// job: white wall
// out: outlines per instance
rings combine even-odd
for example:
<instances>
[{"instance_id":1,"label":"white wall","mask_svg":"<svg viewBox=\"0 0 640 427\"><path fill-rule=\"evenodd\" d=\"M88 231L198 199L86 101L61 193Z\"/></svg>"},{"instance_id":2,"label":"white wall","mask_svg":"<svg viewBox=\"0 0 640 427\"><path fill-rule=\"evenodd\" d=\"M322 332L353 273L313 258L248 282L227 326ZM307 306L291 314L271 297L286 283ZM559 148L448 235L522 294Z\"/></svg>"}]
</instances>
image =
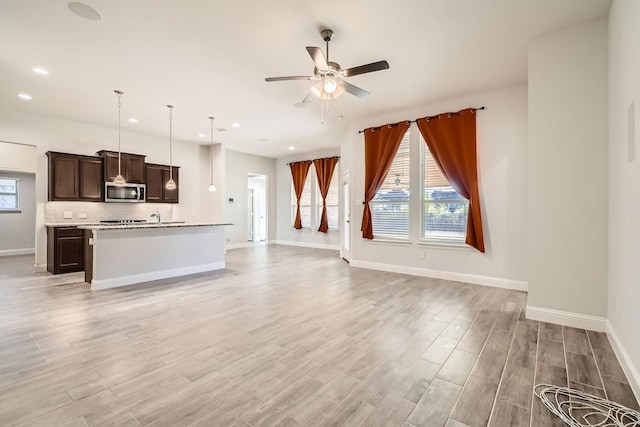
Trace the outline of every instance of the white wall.
<instances>
[{"instance_id":1,"label":"white wall","mask_svg":"<svg viewBox=\"0 0 640 427\"><path fill-rule=\"evenodd\" d=\"M226 227L227 239L227 247L238 247L247 245L248 225L248 199L247 194L249 173L266 175L267 179L267 240L275 240L276 232L276 159L238 152L226 149L225 154L225 181L223 205L224 222L234 224ZM234 199L233 203L228 202L229 197Z\"/></svg>"},{"instance_id":2,"label":"white wall","mask_svg":"<svg viewBox=\"0 0 640 427\"><path fill-rule=\"evenodd\" d=\"M36 212L35 189L35 174L31 173L20 173L0 170L0 177L19 179L18 189L19 193L19 206L20 212L0 213L0 256L34 253L35 249L35 222ZM4 157L4 152L0 151L0 157Z\"/></svg>"},{"instance_id":3,"label":"white wall","mask_svg":"<svg viewBox=\"0 0 640 427\"><path fill-rule=\"evenodd\" d=\"M292 180L291 171L288 163L292 162L337 156L339 155L339 148L302 153L298 153L277 159L278 195L277 199L278 207L277 232L277 243L340 250L340 230L330 230L326 233L317 232L317 225L297 230L293 228L292 209ZM310 170L306 179L310 181L312 190L317 188L317 177L314 171ZM335 178L341 180L342 160L336 166L337 172ZM295 145L304 145L300 143Z\"/></svg>"},{"instance_id":4,"label":"white wall","mask_svg":"<svg viewBox=\"0 0 640 427\"><path fill-rule=\"evenodd\" d=\"M350 169L353 195L351 202L352 244L352 265L384 269L484 284L526 289L526 204L527 196L526 173L527 115L527 89L524 85L494 91L444 100L415 108L387 113L356 124L341 150L342 170ZM455 248L418 244L415 240L410 243L393 244L362 240L360 229L362 221L364 190L364 138L356 131L368 127L473 107L484 106L488 109L477 113L477 142L480 190L486 251L485 255L469 247ZM418 224L415 219L419 217L419 203L413 203L411 209L412 225ZM419 171L412 169L411 173L413 182ZM419 259L419 252L425 252L425 259Z\"/></svg>"},{"instance_id":5,"label":"white wall","mask_svg":"<svg viewBox=\"0 0 640 427\"><path fill-rule=\"evenodd\" d=\"M527 315L532 318L563 323L561 319L544 317L549 309L602 319L606 316L607 294L607 143L608 139L607 40L607 20L603 19L537 38L529 44L529 78L528 211L529 261L528 266L529 294Z\"/></svg>"},{"instance_id":6,"label":"white wall","mask_svg":"<svg viewBox=\"0 0 640 427\"><path fill-rule=\"evenodd\" d=\"M640 328L640 311L637 306L640 296L640 223L637 218L640 207L640 44L640 3L636 0L615 0L612 6L609 17L609 231L608 316L611 331L615 334L626 354L618 354L628 369L627 374L635 388L636 396L640 396ZM630 141L635 149L635 160L629 160ZM633 103L636 115L629 117L629 106Z\"/></svg>"},{"instance_id":7,"label":"white wall","mask_svg":"<svg viewBox=\"0 0 640 427\"><path fill-rule=\"evenodd\" d=\"M47 159L45 153L50 150L95 156L96 151L103 149L113 150L117 148L117 130L85 123L24 112L0 107L0 140L17 142L36 146L35 154L36 162L36 265L42 268L46 263L46 238L44 206L47 200ZM204 163L200 162L200 150L198 145L174 140L173 149L174 164L180 166L180 203L173 207L173 219L193 221L214 220L199 210L202 194L201 188L208 186L208 181L201 182L202 171L200 169ZM147 154L147 162L169 164L169 145L166 139L126 131L122 132L122 151L138 154Z\"/></svg>"}]
</instances>

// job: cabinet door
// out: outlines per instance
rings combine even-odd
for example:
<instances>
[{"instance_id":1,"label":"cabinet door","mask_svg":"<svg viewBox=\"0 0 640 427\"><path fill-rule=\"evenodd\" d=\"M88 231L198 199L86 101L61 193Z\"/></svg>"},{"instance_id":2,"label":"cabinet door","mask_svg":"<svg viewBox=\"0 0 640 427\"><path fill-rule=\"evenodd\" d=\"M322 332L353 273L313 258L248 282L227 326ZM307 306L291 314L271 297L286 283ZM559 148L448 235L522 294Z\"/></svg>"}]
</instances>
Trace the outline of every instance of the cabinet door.
<instances>
[{"instance_id":1,"label":"cabinet door","mask_svg":"<svg viewBox=\"0 0 640 427\"><path fill-rule=\"evenodd\" d=\"M79 196L81 200L96 201L101 201L103 192L103 182L102 159L86 159L80 158L79 163L80 189Z\"/></svg>"},{"instance_id":2,"label":"cabinet door","mask_svg":"<svg viewBox=\"0 0 640 427\"><path fill-rule=\"evenodd\" d=\"M158 165L146 165L146 201L149 203L159 203L163 201L163 167Z\"/></svg>"},{"instance_id":3,"label":"cabinet door","mask_svg":"<svg viewBox=\"0 0 640 427\"><path fill-rule=\"evenodd\" d=\"M172 173L173 179L176 184L176 190L170 190L166 189L165 185L169 180L171 176L170 170L168 167L163 170L163 184L162 188L163 194L163 201L166 203L178 203L179 183L179 168L172 168Z\"/></svg>"},{"instance_id":4,"label":"cabinet door","mask_svg":"<svg viewBox=\"0 0 640 427\"><path fill-rule=\"evenodd\" d=\"M84 248L83 231L76 229L65 229L56 229L55 246L55 267L56 273L76 272L84 270Z\"/></svg>"},{"instance_id":5,"label":"cabinet door","mask_svg":"<svg viewBox=\"0 0 640 427\"><path fill-rule=\"evenodd\" d=\"M79 161L77 157L56 154L51 157L49 165L53 169L49 171L49 200L55 201L58 200L79 200Z\"/></svg>"},{"instance_id":6,"label":"cabinet door","mask_svg":"<svg viewBox=\"0 0 640 427\"><path fill-rule=\"evenodd\" d=\"M145 183L145 166L144 157L140 156L127 156L126 162L127 164L126 172L125 178L127 182L136 183Z\"/></svg>"},{"instance_id":7,"label":"cabinet door","mask_svg":"<svg viewBox=\"0 0 640 427\"><path fill-rule=\"evenodd\" d=\"M118 174L119 169L118 160L118 154L114 155L108 155L104 156L104 175L105 181L113 181ZM120 166L121 174L126 180L127 170L127 162L125 156L121 156L121 164Z\"/></svg>"}]
</instances>

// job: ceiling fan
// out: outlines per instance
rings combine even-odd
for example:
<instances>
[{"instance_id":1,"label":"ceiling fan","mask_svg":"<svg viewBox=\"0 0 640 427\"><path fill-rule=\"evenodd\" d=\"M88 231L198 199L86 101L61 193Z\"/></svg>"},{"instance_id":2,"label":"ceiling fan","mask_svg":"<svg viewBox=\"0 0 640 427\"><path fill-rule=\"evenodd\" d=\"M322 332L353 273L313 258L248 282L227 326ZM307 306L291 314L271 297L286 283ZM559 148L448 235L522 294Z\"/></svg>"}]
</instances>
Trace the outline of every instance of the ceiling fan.
<instances>
[{"instance_id":1,"label":"ceiling fan","mask_svg":"<svg viewBox=\"0 0 640 427\"><path fill-rule=\"evenodd\" d=\"M321 48L315 47L305 47L315 64L313 76L293 76L273 77L265 78L266 82L294 80L313 80L319 82L311 87L309 94L303 99L302 103L311 103L316 97L324 100L328 100L336 98L345 91L360 98L364 98L369 97L370 93L346 81L345 79L351 77L358 75L386 69L390 68L388 62L384 60L343 70L338 63L329 61L329 43L333 35L333 31L329 29L323 29L320 34L326 43L326 57Z\"/></svg>"}]
</instances>

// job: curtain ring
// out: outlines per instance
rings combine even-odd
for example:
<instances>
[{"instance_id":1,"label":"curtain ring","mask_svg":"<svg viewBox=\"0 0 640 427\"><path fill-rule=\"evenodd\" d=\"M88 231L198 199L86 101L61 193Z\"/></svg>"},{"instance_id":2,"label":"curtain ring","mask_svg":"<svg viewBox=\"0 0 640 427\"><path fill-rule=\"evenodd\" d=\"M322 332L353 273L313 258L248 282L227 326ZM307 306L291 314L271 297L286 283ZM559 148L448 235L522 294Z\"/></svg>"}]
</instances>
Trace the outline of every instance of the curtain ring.
<instances>
[{"instance_id":1,"label":"curtain ring","mask_svg":"<svg viewBox=\"0 0 640 427\"><path fill-rule=\"evenodd\" d=\"M391 129L392 128L391 124L389 124L387 125L388 129Z\"/></svg>"},{"instance_id":2,"label":"curtain ring","mask_svg":"<svg viewBox=\"0 0 640 427\"><path fill-rule=\"evenodd\" d=\"M451 115L453 114L449 113L447 114L448 118L451 118L453 116Z\"/></svg>"},{"instance_id":3,"label":"curtain ring","mask_svg":"<svg viewBox=\"0 0 640 427\"><path fill-rule=\"evenodd\" d=\"M475 113L475 109L471 108L473 109L470 109L471 114L474 114Z\"/></svg>"},{"instance_id":4,"label":"curtain ring","mask_svg":"<svg viewBox=\"0 0 640 427\"><path fill-rule=\"evenodd\" d=\"M411 122L407 120L406 123L409 127L411 123Z\"/></svg>"}]
</instances>

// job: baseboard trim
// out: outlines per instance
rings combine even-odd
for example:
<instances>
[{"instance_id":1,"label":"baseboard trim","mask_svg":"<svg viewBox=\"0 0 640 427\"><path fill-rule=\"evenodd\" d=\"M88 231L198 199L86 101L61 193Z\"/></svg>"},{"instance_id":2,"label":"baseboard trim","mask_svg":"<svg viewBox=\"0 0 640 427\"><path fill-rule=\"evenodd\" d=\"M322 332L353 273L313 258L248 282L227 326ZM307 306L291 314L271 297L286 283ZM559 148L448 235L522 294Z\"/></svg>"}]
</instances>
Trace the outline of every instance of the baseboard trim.
<instances>
[{"instance_id":1,"label":"baseboard trim","mask_svg":"<svg viewBox=\"0 0 640 427\"><path fill-rule=\"evenodd\" d=\"M160 271L147 273L138 274L110 279L92 280L91 287L92 290L100 290L146 282L163 279L170 278L211 271L225 268L225 261L211 263Z\"/></svg>"},{"instance_id":2,"label":"baseboard trim","mask_svg":"<svg viewBox=\"0 0 640 427\"><path fill-rule=\"evenodd\" d=\"M351 259L349 264L353 267L397 273L425 277L462 282L479 285L522 291L528 291L528 282L524 281L515 280L453 272L388 264L384 264Z\"/></svg>"},{"instance_id":3,"label":"baseboard trim","mask_svg":"<svg viewBox=\"0 0 640 427\"><path fill-rule=\"evenodd\" d=\"M245 248L249 247L249 243L238 243L236 244L229 244L225 245L225 249L228 250L236 249Z\"/></svg>"},{"instance_id":4,"label":"baseboard trim","mask_svg":"<svg viewBox=\"0 0 640 427\"><path fill-rule=\"evenodd\" d=\"M540 321L599 332L606 332L607 328L607 320L606 318L582 314L527 305L526 310L526 317L531 320Z\"/></svg>"},{"instance_id":5,"label":"baseboard trim","mask_svg":"<svg viewBox=\"0 0 640 427\"><path fill-rule=\"evenodd\" d=\"M316 249L320 249L333 250L340 251L340 245L325 244L321 243L304 242L283 240L274 240L269 242L269 244L287 245L292 246L312 248Z\"/></svg>"},{"instance_id":6,"label":"baseboard trim","mask_svg":"<svg viewBox=\"0 0 640 427\"><path fill-rule=\"evenodd\" d=\"M36 264L34 267L34 272L38 273L41 272L46 272L47 270L47 264Z\"/></svg>"},{"instance_id":7,"label":"baseboard trim","mask_svg":"<svg viewBox=\"0 0 640 427\"><path fill-rule=\"evenodd\" d=\"M634 393L637 401L640 401L640 374L629 355L625 349L618 335L608 319L606 323L607 330L606 331L618 360L620 363Z\"/></svg>"},{"instance_id":8,"label":"baseboard trim","mask_svg":"<svg viewBox=\"0 0 640 427\"><path fill-rule=\"evenodd\" d=\"M23 255L35 254L35 248L25 248L23 249L16 249L4 250L0 250L0 257L8 256Z\"/></svg>"}]
</instances>

